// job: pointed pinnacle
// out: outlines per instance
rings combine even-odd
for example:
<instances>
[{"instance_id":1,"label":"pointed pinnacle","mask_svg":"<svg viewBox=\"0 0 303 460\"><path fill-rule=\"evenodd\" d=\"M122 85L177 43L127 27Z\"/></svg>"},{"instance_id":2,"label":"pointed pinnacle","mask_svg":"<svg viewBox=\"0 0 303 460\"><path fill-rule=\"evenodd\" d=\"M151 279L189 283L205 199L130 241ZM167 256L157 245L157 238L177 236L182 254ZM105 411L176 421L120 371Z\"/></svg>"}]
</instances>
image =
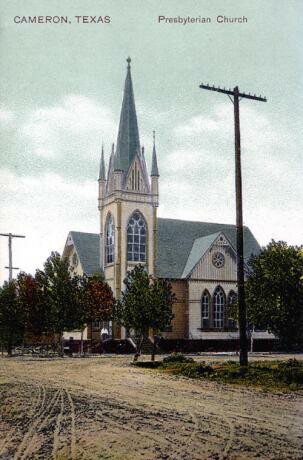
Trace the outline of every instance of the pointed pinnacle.
<instances>
[{"instance_id":1,"label":"pointed pinnacle","mask_svg":"<svg viewBox=\"0 0 303 460\"><path fill-rule=\"evenodd\" d=\"M156 148L155 143L155 131L153 131L153 148L152 159L152 163L151 176L154 176L159 177L159 174L157 162Z\"/></svg>"},{"instance_id":2,"label":"pointed pinnacle","mask_svg":"<svg viewBox=\"0 0 303 460\"><path fill-rule=\"evenodd\" d=\"M105 166L104 155L104 151L103 142L102 145L101 158L100 165L99 176L99 180L106 180L105 177Z\"/></svg>"}]
</instances>

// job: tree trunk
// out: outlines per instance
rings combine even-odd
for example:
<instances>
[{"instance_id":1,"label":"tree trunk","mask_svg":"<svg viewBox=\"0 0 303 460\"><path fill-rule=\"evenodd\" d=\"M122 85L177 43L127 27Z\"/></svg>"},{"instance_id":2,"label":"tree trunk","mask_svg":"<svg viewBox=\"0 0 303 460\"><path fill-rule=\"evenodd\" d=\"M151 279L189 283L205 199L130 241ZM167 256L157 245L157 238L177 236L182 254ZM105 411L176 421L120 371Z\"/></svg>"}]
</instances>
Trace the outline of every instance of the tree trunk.
<instances>
[{"instance_id":1,"label":"tree trunk","mask_svg":"<svg viewBox=\"0 0 303 460\"><path fill-rule=\"evenodd\" d=\"M60 333L58 345L59 345L59 356L63 357L64 355L64 350L63 346L64 348L63 341L63 333Z\"/></svg>"},{"instance_id":2,"label":"tree trunk","mask_svg":"<svg viewBox=\"0 0 303 460\"><path fill-rule=\"evenodd\" d=\"M8 339L7 350L8 356L10 356L11 358L12 354L12 339L11 334Z\"/></svg>"},{"instance_id":3,"label":"tree trunk","mask_svg":"<svg viewBox=\"0 0 303 460\"><path fill-rule=\"evenodd\" d=\"M83 354L83 335L84 331L82 328L81 332L81 336L80 347L80 355L82 358Z\"/></svg>"},{"instance_id":4,"label":"tree trunk","mask_svg":"<svg viewBox=\"0 0 303 460\"><path fill-rule=\"evenodd\" d=\"M253 352L254 350L254 327L253 325L250 337L250 352Z\"/></svg>"},{"instance_id":5,"label":"tree trunk","mask_svg":"<svg viewBox=\"0 0 303 460\"><path fill-rule=\"evenodd\" d=\"M157 335L153 334L153 347L151 357L151 361L153 361L154 363L155 359L156 351L157 343L156 336Z\"/></svg>"},{"instance_id":6,"label":"tree trunk","mask_svg":"<svg viewBox=\"0 0 303 460\"><path fill-rule=\"evenodd\" d=\"M135 363L138 359L141 353L142 343L143 345L144 336L142 333L140 339L138 346L137 345L137 350L134 356L133 362L134 361Z\"/></svg>"}]
</instances>

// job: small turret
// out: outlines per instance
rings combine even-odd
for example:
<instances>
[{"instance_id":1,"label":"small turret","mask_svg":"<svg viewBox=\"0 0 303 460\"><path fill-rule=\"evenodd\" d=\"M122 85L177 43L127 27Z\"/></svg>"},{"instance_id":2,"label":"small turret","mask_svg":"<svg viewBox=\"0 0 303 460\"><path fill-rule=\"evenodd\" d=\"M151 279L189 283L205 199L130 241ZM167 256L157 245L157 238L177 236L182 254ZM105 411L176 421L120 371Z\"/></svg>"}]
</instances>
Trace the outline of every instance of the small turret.
<instances>
[{"instance_id":1,"label":"small turret","mask_svg":"<svg viewBox=\"0 0 303 460\"><path fill-rule=\"evenodd\" d=\"M153 131L153 149L152 158L151 179L151 190L153 197L153 202L156 207L159 205L159 174L157 162L156 148L155 143L155 131Z\"/></svg>"}]
</instances>

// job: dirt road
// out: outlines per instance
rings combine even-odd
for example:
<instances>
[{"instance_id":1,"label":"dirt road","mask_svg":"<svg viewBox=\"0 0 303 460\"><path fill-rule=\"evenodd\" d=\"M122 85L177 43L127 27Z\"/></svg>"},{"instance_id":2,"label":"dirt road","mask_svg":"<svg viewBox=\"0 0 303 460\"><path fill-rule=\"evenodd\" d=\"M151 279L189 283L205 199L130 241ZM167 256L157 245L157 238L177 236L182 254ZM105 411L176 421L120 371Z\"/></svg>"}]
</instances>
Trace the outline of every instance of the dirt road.
<instances>
[{"instance_id":1,"label":"dirt road","mask_svg":"<svg viewBox=\"0 0 303 460\"><path fill-rule=\"evenodd\" d=\"M6 358L0 359L0 433L0 458L17 460L32 459L127 459L189 459L303 459L303 393L271 394L249 389L222 385L205 381L194 381L130 367L130 357L101 357L86 359L69 358L49 360Z\"/></svg>"}]
</instances>

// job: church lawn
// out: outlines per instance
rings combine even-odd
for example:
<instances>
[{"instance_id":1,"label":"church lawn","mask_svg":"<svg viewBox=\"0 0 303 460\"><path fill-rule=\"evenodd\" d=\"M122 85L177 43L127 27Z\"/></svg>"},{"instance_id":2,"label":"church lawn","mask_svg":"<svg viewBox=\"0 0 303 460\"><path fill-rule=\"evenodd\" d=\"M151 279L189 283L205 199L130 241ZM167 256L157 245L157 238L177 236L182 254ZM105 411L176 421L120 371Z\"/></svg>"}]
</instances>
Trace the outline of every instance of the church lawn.
<instances>
[{"instance_id":1,"label":"church lawn","mask_svg":"<svg viewBox=\"0 0 303 460\"><path fill-rule=\"evenodd\" d=\"M23 358L0 358L0 459L7 459L130 459L233 459L301 459L303 447L303 391L285 393L279 392L265 392L260 389L224 384L209 380L190 379L130 366L131 356L102 356L84 359L72 358L55 359ZM210 362L218 359L211 356L202 356L196 359ZM263 355L269 359L277 360L277 356ZM230 355L219 360L231 360Z\"/></svg>"},{"instance_id":2,"label":"church lawn","mask_svg":"<svg viewBox=\"0 0 303 460\"><path fill-rule=\"evenodd\" d=\"M278 391L294 391L303 390L303 360L294 358L290 358L287 360L264 360L258 361L254 360L246 367L241 367L237 361L233 360L208 362L194 359L178 353L166 357L163 361L140 361L133 363L134 366L142 368L153 369L166 373L174 375L178 375L194 379L207 379L221 383L225 383L257 387L261 387L262 390L275 392Z\"/></svg>"}]
</instances>

